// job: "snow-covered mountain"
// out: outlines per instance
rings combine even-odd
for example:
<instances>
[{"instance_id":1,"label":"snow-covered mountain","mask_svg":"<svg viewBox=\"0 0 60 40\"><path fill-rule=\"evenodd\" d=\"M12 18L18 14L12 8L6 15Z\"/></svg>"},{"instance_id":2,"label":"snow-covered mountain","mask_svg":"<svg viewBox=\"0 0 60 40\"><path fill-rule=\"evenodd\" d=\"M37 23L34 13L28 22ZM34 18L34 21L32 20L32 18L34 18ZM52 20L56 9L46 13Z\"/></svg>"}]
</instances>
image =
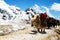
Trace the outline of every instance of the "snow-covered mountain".
<instances>
[{"instance_id":1,"label":"snow-covered mountain","mask_svg":"<svg viewBox=\"0 0 60 40\"><path fill-rule=\"evenodd\" d=\"M12 5L8 5L4 0L0 0L0 25L3 24L1 25L5 24L3 25L10 24L14 26L14 28L19 29L22 24L23 26L22 21L25 21L23 23L30 20L30 16L32 15L36 15L37 14L42 13L42 12L39 6L35 4L33 7L25 9L27 10L25 11L23 11L18 7Z\"/></svg>"},{"instance_id":2,"label":"snow-covered mountain","mask_svg":"<svg viewBox=\"0 0 60 40\"><path fill-rule=\"evenodd\" d=\"M26 12L21 10L20 9L20 8L12 5L8 5L4 0L0 0L0 25L12 25L14 30L16 30L21 29L25 27L22 23L23 23L26 21L24 20L29 20L28 15L26 15ZM24 21L24 22L23 22L23 21Z\"/></svg>"},{"instance_id":3,"label":"snow-covered mountain","mask_svg":"<svg viewBox=\"0 0 60 40\"><path fill-rule=\"evenodd\" d=\"M21 17L20 19L26 19L29 20L29 18L28 18L29 16L31 16L31 15L35 15L36 13L42 13L43 11L41 10L41 8L37 5L36 4L33 7L29 8L26 9L26 11L23 11L20 8L12 5L8 5L7 3L4 2L4 0L0 0L0 14L1 16L0 16L1 20L9 20L9 21L12 21L16 19L18 15L21 15L19 17ZM29 14L26 14L29 13ZM21 16L22 16L22 17ZM28 16L28 17L27 16Z\"/></svg>"},{"instance_id":4,"label":"snow-covered mountain","mask_svg":"<svg viewBox=\"0 0 60 40\"><path fill-rule=\"evenodd\" d=\"M0 0L0 14L2 19L6 20L12 20L13 21L16 17L16 16L20 15L19 14L24 16L25 14L26 16L26 12L25 12L21 10L19 9L21 8L11 5L9 5L2 0ZM4 18L2 18L2 17L3 17Z\"/></svg>"},{"instance_id":5,"label":"snow-covered mountain","mask_svg":"<svg viewBox=\"0 0 60 40\"><path fill-rule=\"evenodd\" d=\"M20 8L16 7L16 6L12 6L7 4L7 3L4 2L4 0L0 0L0 25L8 25L8 24L13 26L13 28L16 28L17 29L18 26L15 27L14 25L17 25L17 24L14 24L14 19L15 19L15 21L16 21L16 19L17 19L17 20L20 21L18 20L19 18L17 19L18 16L20 14ZM15 18L16 18L16 19ZM17 22L16 22L17 23Z\"/></svg>"},{"instance_id":6,"label":"snow-covered mountain","mask_svg":"<svg viewBox=\"0 0 60 40\"><path fill-rule=\"evenodd\" d=\"M26 9L26 12L31 13L34 15L34 14L38 14L46 12L49 17L51 17L56 18L50 13L50 9L46 7L42 6L38 6L36 3L35 5L31 7Z\"/></svg>"},{"instance_id":7,"label":"snow-covered mountain","mask_svg":"<svg viewBox=\"0 0 60 40\"><path fill-rule=\"evenodd\" d=\"M0 0L0 20L2 23L2 20L5 21L9 20L7 21L13 21L17 15L19 15L21 11L20 12L20 8L15 6L9 5L8 4L3 1L5 0Z\"/></svg>"}]
</instances>

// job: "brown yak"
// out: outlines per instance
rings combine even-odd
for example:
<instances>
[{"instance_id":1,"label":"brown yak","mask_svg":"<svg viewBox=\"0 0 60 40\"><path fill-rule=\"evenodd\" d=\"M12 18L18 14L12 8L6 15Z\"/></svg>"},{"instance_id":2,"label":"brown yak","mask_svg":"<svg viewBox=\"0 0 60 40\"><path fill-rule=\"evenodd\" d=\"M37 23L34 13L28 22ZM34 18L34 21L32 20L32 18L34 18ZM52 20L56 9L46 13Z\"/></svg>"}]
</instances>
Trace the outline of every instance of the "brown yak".
<instances>
[{"instance_id":1,"label":"brown yak","mask_svg":"<svg viewBox=\"0 0 60 40\"><path fill-rule=\"evenodd\" d=\"M47 22L43 19L41 19L41 15L35 15L37 16L32 15L31 20L31 26L35 26L35 28L36 28L39 33L41 28L41 31L41 32L45 32L46 23ZM43 28L45 30L43 31L42 30ZM40 21L44 20L43 22Z\"/></svg>"}]
</instances>

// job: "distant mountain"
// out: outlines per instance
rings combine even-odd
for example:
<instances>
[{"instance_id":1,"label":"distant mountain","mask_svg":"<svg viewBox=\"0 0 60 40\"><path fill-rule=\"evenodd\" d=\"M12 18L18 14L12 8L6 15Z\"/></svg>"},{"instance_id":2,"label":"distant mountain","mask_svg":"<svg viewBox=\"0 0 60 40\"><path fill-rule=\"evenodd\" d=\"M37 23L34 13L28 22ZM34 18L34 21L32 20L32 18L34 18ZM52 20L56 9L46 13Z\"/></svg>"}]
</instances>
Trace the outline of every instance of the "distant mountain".
<instances>
[{"instance_id":1,"label":"distant mountain","mask_svg":"<svg viewBox=\"0 0 60 40\"><path fill-rule=\"evenodd\" d=\"M18 7L12 5L8 5L8 4L3 1L5 0L0 0L0 21L3 21L1 20L5 21L9 20L7 21L14 21L12 20L16 21L21 19L28 20L30 19L28 18L32 15L38 14L43 12L40 7L36 4L30 8L28 8L24 11L23 11ZM51 13L50 15L49 10L46 10L47 13L50 17L51 15Z\"/></svg>"},{"instance_id":2,"label":"distant mountain","mask_svg":"<svg viewBox=\"0 0 60 40\"><path fill-rule=\"evenodd\" d=\"M0 15L3 15L0 17L4 20L10 20L14 18L14 17L20 13L20 8L17 8L19 7L9 5L2 0L0 0Z\"/></svg>"},{"instance_id":3,"label":"distant mountain","mask_svg":"<svg viewBox=\"0 0 60 40\"><path fill-rule=\"evenodd\" d=\"M36 14L37 13L38 14L46 12L49 17L51 17L56 18L50 13L50 9L46 7L42 6L39 6L36 4L30 8L27 8L26 11L27 12L31 13L29 12L33 13L32 12Z\"/></svg>"},{"instance_id":4,"label":"distant mountain","mask_svg":"<svg viewBox=\"0 0 60 40\"><path fill-rule=\"evenodd\" d=\"M8 5L8 4L3 1L5 0L0 0L0 26L1 24L4 25L8 24L7 25L9 24L10 26L12 24L14 30L16 30L24 28L26 26L24 25L28 20L29 22L29 20L32 14L33 15L38 14L43 12L38 5L35 4L33 7L29 8L28 8L24 11L22 10L18 7L12 5ZM49 9L48 11L47 9L47 13L49 13ZM49 15L50 15L51 14L49 14Z\"/></svg>"}]
</instances>

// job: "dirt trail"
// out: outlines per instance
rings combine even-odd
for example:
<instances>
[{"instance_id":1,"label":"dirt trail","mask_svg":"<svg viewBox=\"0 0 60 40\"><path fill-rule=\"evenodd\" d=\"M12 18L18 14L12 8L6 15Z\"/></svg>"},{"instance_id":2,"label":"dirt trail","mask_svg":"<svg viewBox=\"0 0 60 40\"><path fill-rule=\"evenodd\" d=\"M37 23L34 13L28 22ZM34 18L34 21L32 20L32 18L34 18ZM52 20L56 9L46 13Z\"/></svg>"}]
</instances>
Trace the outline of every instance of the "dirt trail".
<instances>
[{"instance_id":1,"label":"dirt trail","mask_svg":"<svg viewBox=\"0 0 60 40\"><path fill-rule=\"evenodd\" d=\"M60 35L58 36L59 35L52 30L46 29L46 32L48 33L44 34L39 33L35 34L30 34L32 29L32 27L28 28L30 27L23 29L24 30L19 30L6 35L2 36L0 36L0 40L60 40L59 37ZM27 26L28 26L28 25L27 24Z\"/></svg>"}]
</instances>

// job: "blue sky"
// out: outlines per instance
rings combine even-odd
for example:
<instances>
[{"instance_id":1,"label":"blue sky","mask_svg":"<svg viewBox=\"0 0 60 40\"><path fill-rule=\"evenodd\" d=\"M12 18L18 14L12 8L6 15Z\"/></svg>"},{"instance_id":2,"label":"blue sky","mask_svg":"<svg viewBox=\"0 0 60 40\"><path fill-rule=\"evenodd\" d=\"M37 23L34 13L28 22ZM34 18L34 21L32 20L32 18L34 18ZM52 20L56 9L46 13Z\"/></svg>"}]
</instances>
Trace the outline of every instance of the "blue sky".
<instances>
[{"instance_id":1,"label":"blue sky","mask_svg":"<svg viewBox=\"0 0 60 40\"><path fill-rule=\"evenodd\" d=\"M44 5L45 6L50 7L54 2L59 3L60 3L60 0L6 0L4 1L11 5L15 5L19 7L24 10L29 7L34 6L32 5L36 4L40 6Z\"/></svg>"},{"instance_id":2,"label":"blue sky","mask_svg":"<svg viewBox=\"0 0 60 40\"><path fill-rule=\"evenodd\" d=\"M34 4L37 4L39 6L44 6L50 9L53 4L56 3L60 4L60 0L4 0L7 4L11 5L15 5L19 7L23 10L25 10L30 7L34 6ZM49 11L52 13L51 14L54 16L58 19L60 19L60 13L59 15L60 11L60 10L58 11L54 9Z\"/></svg>"}]
</instances>

